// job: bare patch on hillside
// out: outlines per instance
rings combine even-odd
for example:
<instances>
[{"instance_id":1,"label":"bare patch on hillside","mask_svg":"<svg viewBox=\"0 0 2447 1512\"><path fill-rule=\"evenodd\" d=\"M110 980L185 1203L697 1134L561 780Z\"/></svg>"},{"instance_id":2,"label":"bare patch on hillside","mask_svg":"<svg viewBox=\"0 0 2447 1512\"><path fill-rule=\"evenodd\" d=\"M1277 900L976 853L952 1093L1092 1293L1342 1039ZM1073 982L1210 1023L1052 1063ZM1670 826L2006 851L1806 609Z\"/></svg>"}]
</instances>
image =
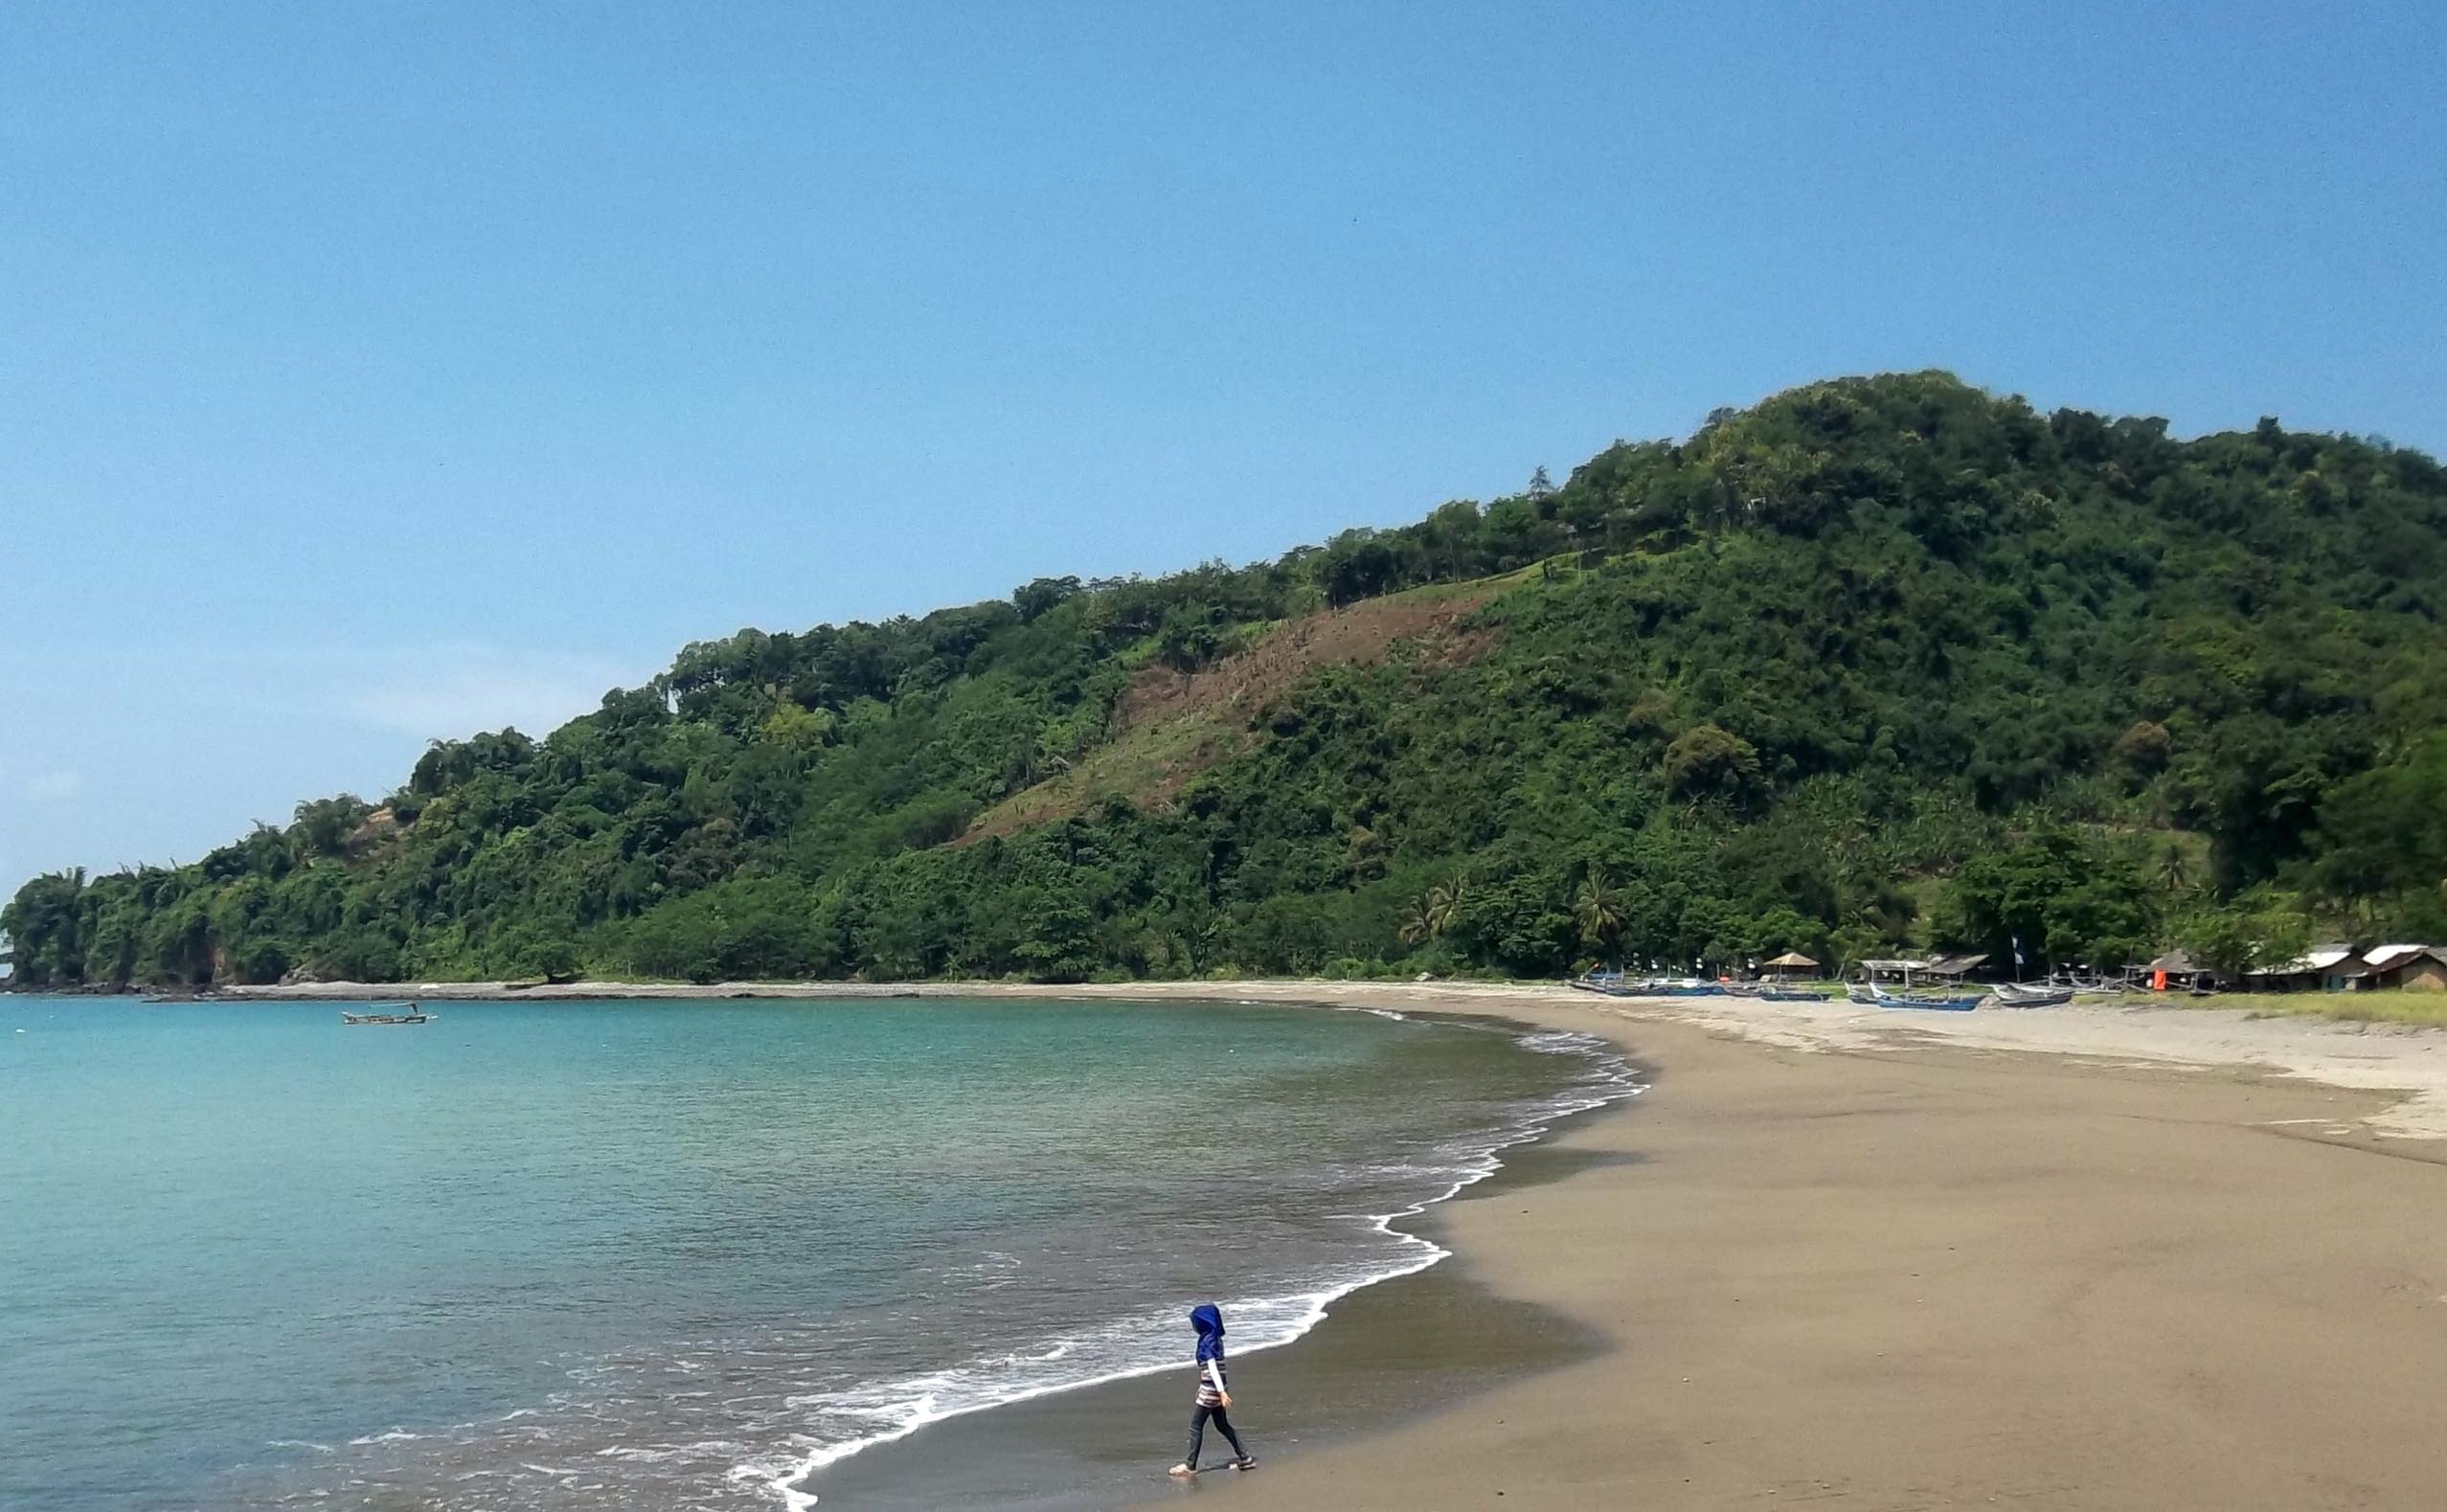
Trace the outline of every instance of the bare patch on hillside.
<instances>
[{"instance_id":1,"label":"bare patch on hillside","mask_svg":"<svg viewBox=\"0 0 2447 1512\"><path fill-rule=\"evenodd\" d=\"M1280 697L1310 673L1328 667L1372 666L1387 659L1397 645L1414 642L1438 665L1461 666L1484 654L1497 637L1493 629L1460 630L1456 622L1512 584L1507 578L1388 597L1280 622L1264 632L1247 648L1193 674L1151 664L1135 675L1117 711L1115 735L1063 773L1014 795L980 817L953 845L964 845L1078 814L1116 795L1144 806L1164 807L1190 779L1255 743L1254 727Z\"/></svg>"}]
</instances>

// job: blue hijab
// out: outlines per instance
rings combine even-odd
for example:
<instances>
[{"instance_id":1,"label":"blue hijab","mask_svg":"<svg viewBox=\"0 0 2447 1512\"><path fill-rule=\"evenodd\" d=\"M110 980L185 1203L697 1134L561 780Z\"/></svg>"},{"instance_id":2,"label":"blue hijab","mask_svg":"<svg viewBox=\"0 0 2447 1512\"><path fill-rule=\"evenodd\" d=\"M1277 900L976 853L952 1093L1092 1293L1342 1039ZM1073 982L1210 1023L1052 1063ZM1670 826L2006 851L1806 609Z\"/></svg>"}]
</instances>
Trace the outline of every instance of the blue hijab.
<instances>
[{"instance_id":1,"label":"blue hijab","mask_svg":"<svg viewBox=\"0 0 2447 1512\"><path fill-rule=\"evenodd\" d=\"M1212 1304L1201 1304L1191 1311L1190 1320L1198 1335L1196 1361L1201 1364L1223 1356L1224 1324L1218 1308Z\"/></svg>"}]
</instances>

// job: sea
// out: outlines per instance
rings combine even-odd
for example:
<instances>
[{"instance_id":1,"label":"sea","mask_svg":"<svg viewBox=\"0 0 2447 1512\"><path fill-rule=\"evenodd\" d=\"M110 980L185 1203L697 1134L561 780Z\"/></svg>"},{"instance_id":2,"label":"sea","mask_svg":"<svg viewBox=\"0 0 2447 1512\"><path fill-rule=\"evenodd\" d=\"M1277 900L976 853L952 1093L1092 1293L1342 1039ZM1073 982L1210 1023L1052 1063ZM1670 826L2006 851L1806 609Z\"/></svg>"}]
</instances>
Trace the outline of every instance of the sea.
<instances>
[{"instance_id":1,"label":"sea","mask_svg":"<svg viewBox=\"0 0 2447 1512\"><path fill-rule=\"evenodd\" d=\"M1437 1263L1445 1252L1405 1226L1561 1117L1635 1091L1633 1070L1596 1039L1397 1014L1274 1004L956 1000L448 1003L421 1027L342 1027L337 1004L193 1003L0 995L0 1506L12 1512L287 1507L542 1512L580 1507L803 1510L817 1503L802 1476L948 1417L1127 1375L1184 1367L1192 1304L1220 1303L1236 1356L1299 1339L1346 1293Z\"/></svg>"}]
</instances>

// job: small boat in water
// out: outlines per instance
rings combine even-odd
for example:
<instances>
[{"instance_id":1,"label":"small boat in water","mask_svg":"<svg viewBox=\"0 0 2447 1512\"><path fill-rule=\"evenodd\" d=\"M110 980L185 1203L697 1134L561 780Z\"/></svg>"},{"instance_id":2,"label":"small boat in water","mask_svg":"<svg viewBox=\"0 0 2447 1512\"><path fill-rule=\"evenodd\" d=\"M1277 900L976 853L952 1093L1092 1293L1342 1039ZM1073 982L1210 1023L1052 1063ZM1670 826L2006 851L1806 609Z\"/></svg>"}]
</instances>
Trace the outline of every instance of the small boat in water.
<instances>
[{"instance_id":1,"label":"small boat in water","mask_svg":"<svg viewBox=\"0 0 2447 1512\"><path fill-rule=\"evenodd\" d=\"M399 1004L376 1005L399 1009L404 1011L352 1013L343 1010L341 1014L344 1026L420 1025L429 1022L432 1016L415 1004Z\"/></svg>"}]
</instances>

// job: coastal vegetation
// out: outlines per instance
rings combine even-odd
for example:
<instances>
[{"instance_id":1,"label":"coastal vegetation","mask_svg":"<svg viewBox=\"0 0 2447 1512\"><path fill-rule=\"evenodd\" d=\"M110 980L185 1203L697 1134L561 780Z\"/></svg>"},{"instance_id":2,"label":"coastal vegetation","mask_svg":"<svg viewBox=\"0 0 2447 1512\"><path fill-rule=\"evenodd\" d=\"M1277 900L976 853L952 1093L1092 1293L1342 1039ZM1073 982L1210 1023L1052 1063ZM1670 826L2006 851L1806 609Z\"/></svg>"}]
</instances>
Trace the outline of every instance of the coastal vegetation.
<instances>
[{"instance_id":1,"label":"coastal vegetation","mask_svg":"<svg viewBox=\"0 0 2447 1512\"><path fill-rule=\"evenodd\" d=\"M1241 567L1213 563L1161 578L1034 580L1003 599L887 621L736 635L686 647L666 672L540 738L509 729L433 744L394 794L318 799L189 865L34 877L0 913L21 985L190 985L308 976L378 982L508 977L1129 979L1239 974L1561 973L1592 961L1743 964L1795 948L1828 963L1930 945L2117 964L2178 944L2224 971L2289 956L2313 937L2447 938L2447 475L2431 457L2374 439L2255 428L2179 440L2161 420L2036 409L1928 372L1816 383L1711 418L1688 438L1614 444L1566 478Z\"/></svg>"},{"instance_id":2,"label":"coastal vegetation","mask_svg":"<svg viewBox=\"0 0 2447 1512\"><path fill-rule=\"evenodd\" d=\"M2418 990L2364 990L2351 992L2223 993L2207 1002L2219 1008L2241 1009L2254 1018L2315 1018L2337 1022L2447 1028L2447 994ZM2180 1004L2186 1000L2177 998L2168 1000Z\"/></svg>"}]
</instances>

